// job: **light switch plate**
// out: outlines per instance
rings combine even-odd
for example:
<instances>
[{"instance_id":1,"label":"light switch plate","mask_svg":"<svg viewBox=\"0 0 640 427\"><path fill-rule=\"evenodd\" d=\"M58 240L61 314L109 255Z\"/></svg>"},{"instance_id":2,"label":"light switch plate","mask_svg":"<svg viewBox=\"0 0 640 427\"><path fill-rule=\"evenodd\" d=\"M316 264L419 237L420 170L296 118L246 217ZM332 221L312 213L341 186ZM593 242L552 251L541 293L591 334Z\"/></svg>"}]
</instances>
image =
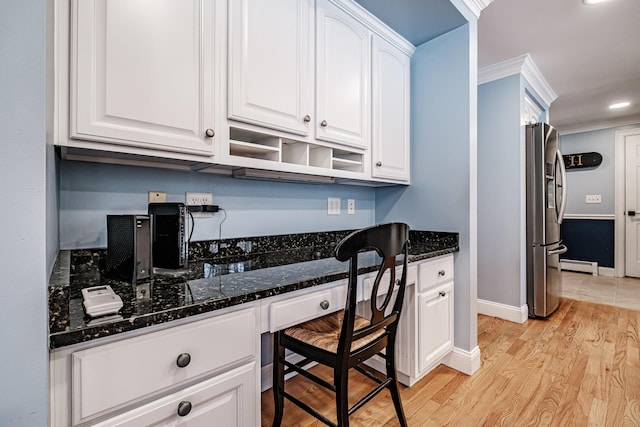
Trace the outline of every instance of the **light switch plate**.
<instances>
[{"instance_id":1,"label":"light switch plate","mask_svg":"<svg viewBox=\"0 0 640 427\"><path fill-rule=\"evenodd\" d=\"M355 213L355 199L348 199L347 202L347 214L350 215L354 215Z\"/></svg>"},{"instance_id":2,"label":"light switch plate","mask_svg":"<svg viewBox=\"0 0 640 427\"><path fill-rule=\"evenodd\" d=\"M328 200L328 215L340 215L340 198L335 198L329 197Z\"/></svg>"},{"instance_id":3,"label":"light switch plate","mask_svg":"<svg viewBox=\"0 0 640 427\"><path fill-rule=\"evenodd\" d=\"M586 195L586 203L589 204L600 204L601 202L601 195Z\"/></svg>"}]
</instances>

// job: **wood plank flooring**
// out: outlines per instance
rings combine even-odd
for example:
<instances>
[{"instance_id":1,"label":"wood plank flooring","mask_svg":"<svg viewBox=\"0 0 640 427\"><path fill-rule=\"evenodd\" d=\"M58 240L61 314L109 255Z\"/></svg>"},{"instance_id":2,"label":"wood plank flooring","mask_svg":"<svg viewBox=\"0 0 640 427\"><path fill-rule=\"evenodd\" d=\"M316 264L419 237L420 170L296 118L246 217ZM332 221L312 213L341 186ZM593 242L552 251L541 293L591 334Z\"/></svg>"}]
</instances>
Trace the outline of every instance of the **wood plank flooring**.
<instances>
[{"instance_id":1,"label":"wood plank flooring","mask_svg":"<svg viewBox=\"0 0 640 427\"><path fill-rule=\"evenodd\" d=\"M522 325L482 315L478 317L478 341L482 357L482 367L471 377L441 365L411 388L400 386L403 404L408 423L411 427L435 426L640 426L640 311L562 298L559 310L548 320L529 320ZM351 426L398 426L389 393L384 392L350 417ZM335 420L332 394L298 375L287 382L287 389ZM320 426L324 425L286 401L283 426ZM268 390L262 394L262 426L270 426L273 418L272 392ZM353 400L364 393L372 383L357 373L349 377ZM329 373L324 367L311 368L317 373Z\"/></svg>"}]
</instances>

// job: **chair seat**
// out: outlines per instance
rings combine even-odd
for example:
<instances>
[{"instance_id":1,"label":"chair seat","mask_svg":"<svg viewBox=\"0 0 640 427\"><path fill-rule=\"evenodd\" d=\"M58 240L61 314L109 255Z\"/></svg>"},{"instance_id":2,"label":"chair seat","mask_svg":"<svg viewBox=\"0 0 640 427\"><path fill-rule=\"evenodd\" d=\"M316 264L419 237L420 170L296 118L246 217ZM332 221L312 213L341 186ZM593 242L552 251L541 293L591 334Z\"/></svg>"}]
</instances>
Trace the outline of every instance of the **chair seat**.
<instances>
[{"instance_id":1,"label":"chair seat","mask_svg":"<svg viewBox=\"0 0 640 427\"><path fill-rule=\"evenodd\" d=\"M344 311L340 311L285 329L284 334L310 345L325 350L336 354L344 315ZM351 351L354 351L368 344L384 334L384 330L380 330L353 342L351 346ZM354 331L364 328L370 325L370 321L362 317L355 315Z\"/></svg>"}]
</instances>

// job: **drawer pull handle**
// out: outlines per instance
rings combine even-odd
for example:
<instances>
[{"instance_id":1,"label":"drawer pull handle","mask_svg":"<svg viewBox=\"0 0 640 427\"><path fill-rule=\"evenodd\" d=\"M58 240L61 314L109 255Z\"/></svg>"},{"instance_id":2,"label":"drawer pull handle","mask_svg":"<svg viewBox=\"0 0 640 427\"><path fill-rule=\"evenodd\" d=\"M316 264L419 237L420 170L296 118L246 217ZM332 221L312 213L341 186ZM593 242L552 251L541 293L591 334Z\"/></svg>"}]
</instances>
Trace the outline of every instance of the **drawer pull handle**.
<instances>
[{"instance_id":1,"label":"drawer pull handle","mask_svg":"<svg viewBox=\"0 0 640 427\"><path fill-rule=\"evenodd\" d=\"M440 270L438 273L439 276L445 276L446 274L445 270Z\"/></svg>"},{"instance_id":2,"label":"drawer pull handle","mask_svg":"<svg viewBox=\"0 0 640 427\"><path fill-rule=\"evenodd\" d=\"M191 357L189 353L183 353L178 356L178 357L176 361L177 366L181 368L183 368L189 365L191 360Z\"/></svg>"},{"instance_id":3,"label":"drawer pull handle","mask_svg":"<svg viewBox=\"0 0 640 427\"><path fill-rule=\"evenodd\" d=\"M183 417L189 414L192 408L192 404L188 401L181 401L178 406L178 408L177 412L179 416Z\"/></svg>"},{"instance_id":4,"label":"drawer pull handle","mask_svg":"<svg viewBox=\"0 0 640 427\"><path fill-rule=\"evenodd\" d=\"M303 120L305 123L309 123L311 120L311 119L310 115L305 115L303 119Z\"/></svg>"},{"instance_id":5,"label":"drawer pull handle","mask_svg":"<svg viewBox=\"0 0 640 427\"><path fill-rule=\"evenodd\" d=\"M207 137L211 137L210 138L215 136L215 133L213 129L209 128L207 130L206 128L205 134Z\"/></svg>"},{"instance_id":6,"label":"drawer pull handle","mask_svg":"<svg viewBox=\"0 0 640 427\"><path fill-rule=\"evenodd\" d=\"M439 294L440 297L445 297L446 295L447 294L443 291L440 291Z\"/></svg>"},{"instance_id":7,"label":"drawer pull handle","mask_svg":"<svg viewBox=\"0 0 640 427\"><path fill-rule=\"evenodd\" d=\"M320 306L323 310L327 310L328 309L330 305L328 301L326 300L324 300L320 302Z\"/></svg>"}]
</instances>

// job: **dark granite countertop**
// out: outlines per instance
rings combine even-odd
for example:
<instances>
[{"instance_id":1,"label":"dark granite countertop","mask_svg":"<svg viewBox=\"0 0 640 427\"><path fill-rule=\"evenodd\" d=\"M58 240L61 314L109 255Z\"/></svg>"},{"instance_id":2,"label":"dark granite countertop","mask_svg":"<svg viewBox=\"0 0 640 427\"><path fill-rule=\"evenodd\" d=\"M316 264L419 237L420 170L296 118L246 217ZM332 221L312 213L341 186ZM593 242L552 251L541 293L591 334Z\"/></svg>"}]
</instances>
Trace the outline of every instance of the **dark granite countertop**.
<instances>
[{"instance_id":1,"label":"dark granite countertop","mask_svg":"<svg viewBox=\"0 0 640 427\"><path fill-rule=\"evenodd\" d=\"M258 237L205 242L192 242L189 252L189 268L177 274L156 275L154 280L133 284L106 278L100 273L105 249L61 251L49 283L49 346L53 349L162 323L347 278L348 262L341 263L331 256L336 243L351 230L344 231ZM454 233L411 231L411 245L409 263L458 251L458 234ZM123 308L115 315L92 319L84 314L80 289L97 285L110 285L123 301ZM372 252L361 255L361 273L373 271L380 258Z\"/></svg>"}]
</instances>

